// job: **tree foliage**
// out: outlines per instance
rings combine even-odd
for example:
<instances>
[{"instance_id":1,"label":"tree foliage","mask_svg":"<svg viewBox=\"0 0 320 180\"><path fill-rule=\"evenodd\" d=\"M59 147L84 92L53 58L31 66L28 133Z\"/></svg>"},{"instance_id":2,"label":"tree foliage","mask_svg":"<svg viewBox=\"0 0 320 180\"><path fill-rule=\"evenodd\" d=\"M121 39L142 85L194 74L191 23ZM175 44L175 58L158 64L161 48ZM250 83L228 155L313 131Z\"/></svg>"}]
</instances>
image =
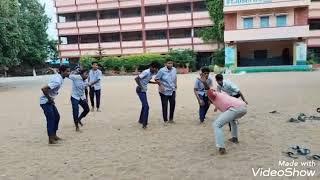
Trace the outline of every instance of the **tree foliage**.
<instances>
[{"instance_id":1,"label":"tree foliage","mask_svg":"<svg viewBox=\"0 0 320 180\"><path fill-rule=\"evenodd\" d=\"M16 0L1 0L0 3L0 66L1 68L5 68L17 65L21 62L20 61L18 57L19 49L19 47L22 42L20 38L21 36L20 28L18 23L18 19L19 15L17 12L19 12L18 1Z\"/></svg>"},{"instance_id":2,"label":"tree foliage","mask_svg":"<svg viewBox=\"0 0 320 180\"><path fill-rule=\"evenodd\" d=\"M197 32L201 37L204 41L209 42L214 42L223 43L224 41L224 12L223 14L224 1L222 0L206 0L207 9L208 9L210 17L213 23L213 26L202 29Z\"/></svg>"},{"instance_id":3,"label":"tree foliage","mask_svg":"<svg viewBox=\"0 0 320 180\"><path fill-rule=\"evenodd\" d=\"M50 20L45 14L44 7L36 0L0 0L0 67L12 67L20 64L32 66L35 66L44 62L50 54L56 57L56 48L52 47L53 42L49 40L46 32L48 24Z\"/></svg>"}]
</instances>

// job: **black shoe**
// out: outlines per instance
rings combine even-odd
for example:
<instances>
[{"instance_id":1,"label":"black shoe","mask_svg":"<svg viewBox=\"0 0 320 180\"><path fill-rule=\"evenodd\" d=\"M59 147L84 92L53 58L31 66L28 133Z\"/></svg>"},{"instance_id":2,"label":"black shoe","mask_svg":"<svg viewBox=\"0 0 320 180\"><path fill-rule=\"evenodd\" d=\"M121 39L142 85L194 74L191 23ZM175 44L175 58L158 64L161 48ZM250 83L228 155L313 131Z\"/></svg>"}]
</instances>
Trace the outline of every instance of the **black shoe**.
<instances>
[{"instance_id":1,"label":"black shoe","mask_svg":"<svg viewBox=\"0 0 320 180\"><path fill-rule=\"evenodd\" d=\"M239 143L238 138L234 137L233 137L228 140L231 142L237 144Z\"/></svg>"},{"instance_id":2,"label":"black shoe","mask_svg":"<svg viewBox=\"0 0 320 180\"><path fill-rule=\"evenodd\" d=\"M226 154L226 149L224 148L219 148L219 154L222 155Z\"/></svg>"},{"instance_id":3,"label":"black shoe","mask_svg":"<svg viewBox=\"0 0 320 180\"><path fill-rule=\"evenodd\" d=\"M143 125L142 129L143 127L143 129L147 129L147 125Z\"/></svg>"}]
</instances>

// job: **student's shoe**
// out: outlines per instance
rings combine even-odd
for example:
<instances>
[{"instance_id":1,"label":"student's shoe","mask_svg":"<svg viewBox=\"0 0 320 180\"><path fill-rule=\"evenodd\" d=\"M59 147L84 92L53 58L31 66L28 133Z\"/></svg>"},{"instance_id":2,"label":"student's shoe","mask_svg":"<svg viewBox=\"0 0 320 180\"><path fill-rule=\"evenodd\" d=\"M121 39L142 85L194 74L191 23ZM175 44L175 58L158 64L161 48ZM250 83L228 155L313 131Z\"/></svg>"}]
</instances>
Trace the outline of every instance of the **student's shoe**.
<instances>
[{"instance_id":1,"label":"student's shoe","mask_svg":"<svg viewBox=\"0 0 320 180\"><path fill-rule=\"evenodd\" d=\"M164 126L168 126L168 121L164 121Z\"/></svg>"},{"instance_id":2,"label":"student's shoe","mask_svg":"<svg viewBox=\"0 0 320 180\"><path fill-rule=\"evenodd\" d=\"M169 120L168 123L173 124L175 124L175 121L173 120Z\"/></svg>"},{"instance_id":3,"label":"student's shoe","mask_svg":"<svg viewBox=\"0 0 320 180\"><path fill-rule=\"evenodd\" d=\"M80 126L83 126L82 122L80 120L79 122Z\"/></svg>"},{"instance_id":4,"label":"student's shoe","mask_svg":"<svg viewBox=\"0 0 320 180\"><path fill-rule=\"evenodd\" d=\"M59 141L64 140L62 139L56 135L55 134L54 139L55 141Z\"/></svg>"},{"instance_id":5,"label":"student's shoe","mask_svg":"<svg viewBox=\"0 0 320 180\"><path fill-rule=\"evenodd\" d=\"M49 140L48 142L49 146L51 144L57 144L57 141L56 141L54 136L49 136Z\"/></svg>"},{"instance_id":6,"label":"student's shoe","mask_svg":"<svg viewBox=\"0 0 320 180\"><path fill-rule=\"evenodd\" d=\"M97 108L97 112L101 112L101 110Z\"/></svg>"},{"instance_id":7,"label":"student's shoe","mask_svg":"<svg viewBox=\"0 0 320 180\"><path fill-rule=\"evenodd\" d=\"M141 128L146 129L147 129L147 126L145 125Z\"/></svg>"},{"instance_id":8,"label":"student's shoe","mask_svg":"<svg viewBox=\"0 0 320 180\"><path fill-rule=\"evenodd\" d=\"M238 138L234 137L233 137L228 140L231 142L237 144L239 143Z\"/></svg>"},{"instance_id":9,"label":"student's shoe","mask_svg":"<svg viewBox=\"0 0 320 180\"><path fill-rule=\"evenodd\" d=\"M226 149L224 148L219 148L219 154L222 155L226 154Z\"/></svg>"}]
</instances>

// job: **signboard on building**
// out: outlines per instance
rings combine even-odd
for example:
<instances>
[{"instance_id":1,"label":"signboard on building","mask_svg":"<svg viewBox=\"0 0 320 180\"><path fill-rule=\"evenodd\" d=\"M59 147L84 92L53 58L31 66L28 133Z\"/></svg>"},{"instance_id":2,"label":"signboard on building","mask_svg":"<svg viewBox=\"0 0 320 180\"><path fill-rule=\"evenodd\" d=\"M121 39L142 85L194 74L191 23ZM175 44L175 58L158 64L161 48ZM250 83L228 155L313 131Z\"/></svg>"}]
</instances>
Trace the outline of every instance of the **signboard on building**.
<instances>
[{"instance_id":1,"label":"signboard on building","mask_svg":"<svg viewBox=\"0 0 320 180\"><path fill-rule=\"evenodd\" d=\"M226 46L225 49L225 65L227 66L231 66L235 64L236 57L234 56L236 55L235 48L234 46Z\"/></svg>"},{"instance_id":2,"label":"signboard on building","mask_svg":"<svg viewBox=\"0 0 320 180\"><path fill-rule=\"evenodd\" d=\"M246 5L254 4L269 3L273 1L271 0L224 0L224 6L231 6Z\"/></svg>"},{"instance_id":3,"label":"signboard on building","mask_svg":"<svg viewBox=\"0 0 320 180\"><path fill-rule=\"evenodd\" d=\"M297 44L296 42L295 49L295 54L297 65L305 64L307 59L307 46L305 42L298 42Z\"/></svg>"}]
</instances>

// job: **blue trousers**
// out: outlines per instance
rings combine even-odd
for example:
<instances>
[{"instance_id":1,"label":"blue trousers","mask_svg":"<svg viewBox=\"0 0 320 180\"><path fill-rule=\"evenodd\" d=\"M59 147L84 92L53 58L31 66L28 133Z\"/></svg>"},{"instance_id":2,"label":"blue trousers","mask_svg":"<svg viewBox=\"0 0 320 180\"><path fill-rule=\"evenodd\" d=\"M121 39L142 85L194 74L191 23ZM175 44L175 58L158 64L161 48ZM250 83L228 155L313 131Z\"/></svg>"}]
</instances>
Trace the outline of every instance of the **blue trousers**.
<instances>
[{"instance_id":1,"label":"blue trousers","mask_svg":"<svg viewBox=\"0 0 320 180\"><path fill-rule=\"evenodd\" d=\"M100 106L101 92L101 90L95 90L94 87L90 87L89 95L90 97L91 105L94 109L94 96L96 96L96 106L99 110Z\"/></svg>"},{"instance_id":2,"label":"blue trousers","mask_svg":"<svg viewBox=\"0 0 320 180\"><path fill-rule=\"evenodd\" d=\"M209 100L207 96L203 96L199 95L200 99L204 101L205 104L204 105L199 107L199 118L201 122L203 122L205 118L207 113L210 106Z\"/></svg>"},{"instance_id":3,"label":"blue trousers","mask_svg":"<svg viewBox=\"0 0 320 180\"><path fill-rule=\"evenodd\" d=\"M147 101L147 96L146 92L138 92L137 90L137 95L138 95L141 102L142 106L139 119L139 124L140 122L143 126L147 126L148 124L149 108L148 99Z\"/></svg>"},{"instance_id":4,"label":"blue trousers","mask_svg":"<svg viewBox=\"0 0 320 180\"><path fill-rule=\"evenodd\" d=\"M42 104L40 105L44 112L46 118L47 124L47 130L48 136L55 136L58 129L60 118L59 112L54 104Z\"/></svg>"},{"instance_id":5,"label":"blue trousers","mask_svg":"<svg viewBox=\"0 0 320 180\"><path fill-rule=\"evenodd\" d=\"M89 112L90 111L89 106L86 100L78 100L72 97L71 98L72 107L73 111L73 115L74 123L77 124L81 121L82 118L86 117L86 116ZM79 105L83 108L83 112L82 112L79 117Z\"/></svg>"}]
</instances>

